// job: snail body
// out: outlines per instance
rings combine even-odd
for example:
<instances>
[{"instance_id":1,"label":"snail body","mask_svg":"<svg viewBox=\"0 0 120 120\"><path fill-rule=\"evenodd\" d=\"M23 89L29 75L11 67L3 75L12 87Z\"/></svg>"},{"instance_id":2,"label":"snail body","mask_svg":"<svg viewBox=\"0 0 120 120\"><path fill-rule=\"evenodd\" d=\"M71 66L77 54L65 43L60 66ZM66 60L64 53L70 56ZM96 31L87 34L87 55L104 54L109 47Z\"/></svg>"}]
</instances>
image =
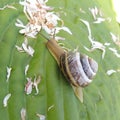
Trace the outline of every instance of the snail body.
<instances>
[{"instance_id":1,"label":"snail body","mask_svg":"<svg viewBox=\"0 0 120 120\"><path fill-rule=\"evenodd\" d=\"M48 49L49 49L50 53L53 55L57 62L62 72L67 79L68 81L71 85L73 89L75 94L82 103L83 103L83 93L82 91L83 87L88 86L92 81L92 80L96 74L96 73L98 69L98 65L96 61L86 55L80 53L76 51L66 51L61 47L58 44L54 39L50 39L52 40L48 40L46 44Z\"/></svg>"},{"instance_id":2,"label":"snail body","mask_svg":"<svg viewBox=\"0 0 120 120\"><path fill-rule=\"evenodd\" d=\"M49 40L48 39L47 46L47 47L56 60L60 68L64 75L70 83L71 84L76 87L84 87L88 85L92 82L93 77L95 76L98 69L98 65L96 61L91 58L90 58L86 55L80 53L76 51L66 51L59 46L57 42L53 39Z\"/></svg>"}]
</instances>

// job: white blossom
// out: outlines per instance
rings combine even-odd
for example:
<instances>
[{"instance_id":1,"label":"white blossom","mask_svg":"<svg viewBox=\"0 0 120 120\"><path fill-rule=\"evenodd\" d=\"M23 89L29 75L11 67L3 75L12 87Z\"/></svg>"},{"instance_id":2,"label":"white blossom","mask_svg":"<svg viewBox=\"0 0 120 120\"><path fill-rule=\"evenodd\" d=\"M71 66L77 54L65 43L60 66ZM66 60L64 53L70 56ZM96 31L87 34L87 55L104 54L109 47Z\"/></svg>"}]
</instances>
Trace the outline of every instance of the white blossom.
<instances>
[{"instance_id":1,"label":"white blossom","mask_svg":"<svg viewBox=\"0 0 120 120\"><path fill-rule=\"evenodd\" d=\"M63 26L63 25L62 23L61 29L58 30L58 21L62 21L55 13L54 11L50 11L54 9L53 8L49 6L46 5L46 2L49 0L23 0L25 1L20 1L20 4L25 7L24 8L23 10L26 16L29 21L25 26L18 18L16 24L14 24L18 27L22 28L19 32L22 34L24 34L29 37L34 38L35 38L37 34L41 31L41 29L45 30L49 35L53 35L58 33L61 30L63 30L71 34L71 32L68 28Z\"/></svg>"}]
</instances>

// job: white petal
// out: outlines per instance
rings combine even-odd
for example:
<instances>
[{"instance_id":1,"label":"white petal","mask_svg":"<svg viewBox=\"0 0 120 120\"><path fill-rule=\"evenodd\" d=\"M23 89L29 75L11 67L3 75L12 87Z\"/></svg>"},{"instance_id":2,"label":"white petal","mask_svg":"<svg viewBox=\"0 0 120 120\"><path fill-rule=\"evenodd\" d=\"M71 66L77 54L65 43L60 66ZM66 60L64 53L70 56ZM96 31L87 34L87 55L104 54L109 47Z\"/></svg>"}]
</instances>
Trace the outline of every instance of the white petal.
<instances>
[{"instance_id":1,"label":"white petal","mask_svg":"<svg viewBox=\"0 0 120 120\"><path fill-rule=\"evenodd\" d=\"M112 38L113 42L115 42L119 39L116 35L111 32L110 33L110 34Z\"/></svg>"},{"instance_id":2,"label":"white petal","mask_svg":"<svg viewBox=\"0 0 120 120\"><path fill-rule=\"evenodd\" d=\"M42 27L48 34L52 34L52 30L50 29L45 25L42 26Z\"/></svg>"},{"instance_id":3,"label":"white petal","mask_svg":"<svg viewBox=\"0 0 120 120\"><path fill-rule=\"evenodd\" d=\"M25 68L25 74L26 76L29 68L29 65L26 65Z\"/></svg>"},{"instance_id":4,"label":"white petal","mask_svg":"<svg viewBox=\"0 0 120 120\"><path fill-rule=\"evenodd\" d=\"M24 50L22 49L23 48L16 45L15 47L16 47L19 52L24 52Z\"/></svg>"},{"instance_id":5,"label":"white petal","mask_svg":"<svg viewBox=\"0 0 120 120\"><path fill-rule=\"evenodd\" d=\"M32 83L31 78L27 78L28 81L26 85L25 86L25 91L27 95L31 94L32 93L32 89L33 81Z\"/></svg>"},{"instance_id":6,"label":"white petal","mask_svg":"<svg viewBox=\"0 0 120 120\"><path fill-rule=\"evenodd\" d=\"M52 106L48 107L48 111L50 111L54 106L55 105L50 105Z\"/></svg>"},{"instance_id":7,"label":"white petal","mask_svg":"<svg viewBox=\"0 0 120 120\"><path fill-rule=\"evenodd\" d=\"M8 101L11 96L11 93L10 93L6 95L3 100L3 106L6 107L7 107Z\"/></svg>"},{"instance_id":8,"label":"white petal","mask_svg":"<svg viewBox=\"0 0 120 120\"><path fill-rule=\"evenodd\" d=\"M64 26L65 27L59 27L55 28L59 30L57 31L63 30L67 32L72 35L72 32L68 29L70 28L68 28Z\"/></svg>"},{"instance_id":9,"label":"white petal","mask_svg":"<svg viewBox=\"0 0 120 120\"><path fill-rule=\"evenodd\" d=\"M21 29L19 32L19 33L24 34L26 33L26 29Z\"/></svg>"},{"instance_id":10,"label":"white petal","mask_svg":"<svg viewBox=\"0 0 120 120\"><path fill-rule=\"evenodd\" d=\"M30 46L28 46L28 42L26 38L25 40L22 44L22 47L23 49L28 55L33 56L34 52L34 49Z\"/></svg>"},{"instance_id":11,"label":"white petal","mask_svg":"<svg viewBox=\"0 0 120 120\"><path fill-rule=\"evenodd\" d=\"M21 115L21 120L25 120L26 118L26 109L24 108L22 108L20 113Z\"/></svg>"},{"instance_id":12,"label":"white petal","mask_svg":"<svg viewBox=\"0 0 120 120\"><path fill-rule=\"evenodd\" d=\"M37 113L36 115L39 117L39 120L45 120L47 118L45 116Z\"/></svg>"},{"instance_id":13,"label":"white petal","mask_svg":"<svg viewBox=\"0 0 120 120\"><path fill-rule=\"evenodd\" d=\"M105 42L107 43L104 43L105 46L110 46L111 43Z\"/></svg>"},{"instance_id":14,"label":"white petal","mask_svg":"<svg viewBox=\"0 0 120 120\"><path fill-rule=\"evenodd\" d=\"M7 8L13 9L17 10L18 9L11 5L6 4L8 5L3 6L5 7L0 8L0 10L3 10Z\"/></svg>"},{"instance_id":15,"label":"white petal","mask_svg":"<svg viewBox=\"0 0 120 120\"><path fill-rule=\"evenodd\" d=\"M36 76L34 79L33 86L35 87L36 93L35 92L36 96L39 92L38 85L40 83L41 79L41 77L39 75L36 79Z\"/></svg>"},{"instance_id":16,"label":"white petal","mask_svg":"<svg viewBox=\"0 0 120 120\"><path fill-rule=\"evenodd\" d=\"M61 40L65 40L65 38L59 36L55 36L55 40L58 40L56 41Z\"/></svg>"},{"instance_id":17,"label":"white petal","mask_svg":"<svg viewBox=\"0 0 120 120\"><path fill-rule=\"evenodd\" d=\"M28 46L28 54L31 56L33 56L34 52L34 49L30 46Z\"/></svg>"},{"instance_id":18,"label":"white petal","mask_svg":"<svg viewBox=\"0 0 120 120\"><path fill-rule=\"evenodd\" d=\"M101 23L105 21L105 18L99 18L101 17L97 18L97 20L92 23L98 24Z\"/></svg>"},{"instance_id":19,"label":"white petal","mask_svg":"<svg viewBox=\"0 0 120 120\"><path fill-rule=\"evenodd\" d=\"M112 70L109 70L105 73L108 73L106 74L110 76L111 75L114 73L116 73L116 70L110 69Z\"/></svg>"},{"instance_id":20,"label":"white petal","mask_svg":"<svg viewBox=\"0 0 120 120\"><path fill-rule=\"evenodd\" d=\"M17 18L17 22L14 24L18 27L20 27L25 28L25 27L22 21L18 19Z\"/></svg>"},{"instance_id":21,"label":"white petal","mask_svg":"<svg viewBox=\"0 0 120 120\"><path fill-rule=\"evenodd\" d=\"M98 49L102 50L103 54L102 52L102 60L104 58L106 50L105 52L105 46L101 43L97 41L92 41L92 48L91 49L93 50Z\"/></svg>"},{"instance_id":22,"label":"white petal","mask_svg":"<svg viewBox=\"0 0 120 120\"><path fill-rule=\"evenodd\" d=\"M88 30L88 37L91 42L92 40L92 38L91 29L88 21L81 19L79 20L84 23L86 26Z\"/></svg>"},{"instance_id":23,"label":"white petal","mask_svg":"<svg viewBox=\"0 0 120 120\"><path fill-rule=\"evenodd\" d=\"M120 55L116 49L117 48L109 48L109 51L110 49L113 53L114 55L115 53L116 57L120 58Z\"/></svg>"},{"instance_id":24,"label":"white petal","mask_svg":"<svg viewBox=\"0 0 120 120\"><path fill-rule=\"evenodd\" d=\"M6 81L8 82L10 77L12 68L10 67L11 68L7 67L7 80Z\"/></svg>"}]
</instances>

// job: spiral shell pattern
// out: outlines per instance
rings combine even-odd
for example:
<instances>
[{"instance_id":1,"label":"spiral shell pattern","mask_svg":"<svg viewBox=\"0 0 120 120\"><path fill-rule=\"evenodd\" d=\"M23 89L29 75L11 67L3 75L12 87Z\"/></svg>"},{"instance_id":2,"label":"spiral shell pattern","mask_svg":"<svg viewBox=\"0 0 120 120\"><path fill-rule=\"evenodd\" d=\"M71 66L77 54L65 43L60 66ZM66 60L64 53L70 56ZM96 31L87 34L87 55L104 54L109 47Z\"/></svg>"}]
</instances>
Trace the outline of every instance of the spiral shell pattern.
<instances>
[{"instance_id":1,"label":"spiral shell pattern","mask_svg":"<svg viewBox=\"0 0 120 120\"><path fill-rule=\"evenodd\" d=\"M88 85L92 82L93 77L95 76L98 69L98 65L96 61L86 55L80 53L76 51L74 52L70 51L66 51L58 45L58 43L53 39L52 39L48 41L46 45L47 45L47 47L52 55L53 55L59 66L64 75L71 84L76 87L84 87Z\"/></svg>"},{"instance_id":2,"label":"spiral shell pattern","mask_svg":"<svg viewBox=\"0 0 120 120\"><path fill-rule=\"evenodd\" d=\"M64 75L71 84L77 87L82 86L80 87L84 87L88 85L92 82L92 78L95 76L98 69L98 65L96 61L91 58L90 59L87 55L83 55L78 52L65 52L65 53L61 55L60 60L60 65L61 71L62 71Z\"/></svg>"}]
</instances>

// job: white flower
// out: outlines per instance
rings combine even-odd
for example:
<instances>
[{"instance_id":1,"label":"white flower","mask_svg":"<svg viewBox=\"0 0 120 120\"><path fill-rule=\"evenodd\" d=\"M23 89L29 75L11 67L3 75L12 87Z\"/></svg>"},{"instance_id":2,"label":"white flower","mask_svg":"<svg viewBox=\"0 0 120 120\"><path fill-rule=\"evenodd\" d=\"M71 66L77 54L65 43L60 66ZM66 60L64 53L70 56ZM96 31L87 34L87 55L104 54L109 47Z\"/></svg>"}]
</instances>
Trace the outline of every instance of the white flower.
<instances>
[{"instance_id":1,"label":"white flower","mask_svg":"<svg viewBox=\"0 0 120 120\"><path fill-rule=\"evenodd\" d=\"M49 35L53 35L58 33L61 30L63 30L71 34L70 30L67 29L69 28L63 29L64 27L60 29L60 30L56 32L56 30L58 26L58 21L63 21L54 13L56 12L52 12L53 8L46 5L46 2L49 0L25 0L22 2L19 3L24 6L24 10L23 10L26 16L29 21L25 26L21 21L17 19L17 21L15 25L22 28L19 32L22 34L24 34L29 37L34 38L35 38L38 33L39 33L41 29L44 29Z\"/></svg>"}]
</instances>

